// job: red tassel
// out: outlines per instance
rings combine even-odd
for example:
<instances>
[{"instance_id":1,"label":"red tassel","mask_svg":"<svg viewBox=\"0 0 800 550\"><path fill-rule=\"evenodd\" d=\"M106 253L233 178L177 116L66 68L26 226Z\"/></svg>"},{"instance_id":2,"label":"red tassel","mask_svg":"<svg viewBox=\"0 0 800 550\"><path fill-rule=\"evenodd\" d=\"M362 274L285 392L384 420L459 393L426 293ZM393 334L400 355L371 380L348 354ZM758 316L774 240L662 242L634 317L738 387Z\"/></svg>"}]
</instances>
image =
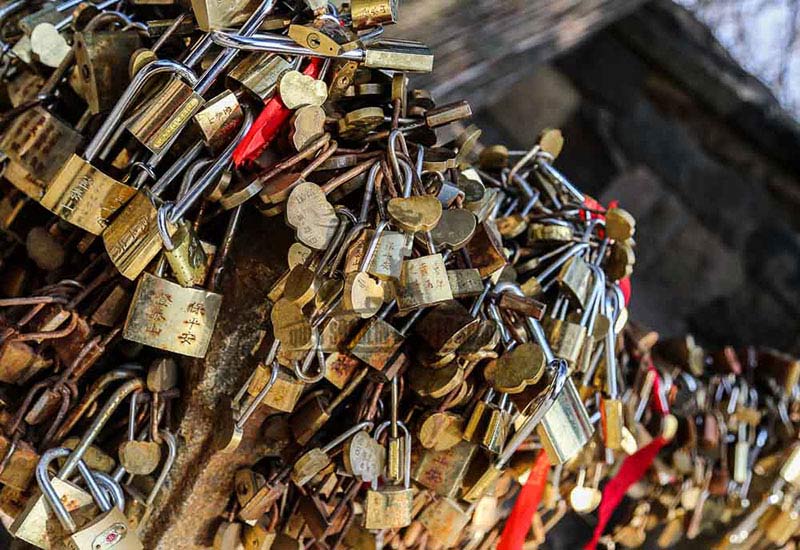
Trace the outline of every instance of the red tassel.
<instances>
[{"instance_id":1,"label":"red tassel","mask_svg":"<svg viewBox=\"0 0 800 550\"><path fill-rule=\"evenodd\" d=\"M521 550L531 527L533 516L543 496L550 464L545 451L541 450L538 455L525 485L520 492L510 515L503 530L497 550Z\"/></svg>"},{"instance_id":2,"label":"red tassel","mask_svg":"<svg viewBox=\"0 0 800 550\"><path fill-rule=\"evenodd\" d=\"M649 468L660 450L668 442L663 438L659 436L650 443L625 459L617 474L605 487L598 513L598 521L592 539L585 545L584 550L594 550L610 518L630 486L641 478Z\"/></svg>"}]
</instances>

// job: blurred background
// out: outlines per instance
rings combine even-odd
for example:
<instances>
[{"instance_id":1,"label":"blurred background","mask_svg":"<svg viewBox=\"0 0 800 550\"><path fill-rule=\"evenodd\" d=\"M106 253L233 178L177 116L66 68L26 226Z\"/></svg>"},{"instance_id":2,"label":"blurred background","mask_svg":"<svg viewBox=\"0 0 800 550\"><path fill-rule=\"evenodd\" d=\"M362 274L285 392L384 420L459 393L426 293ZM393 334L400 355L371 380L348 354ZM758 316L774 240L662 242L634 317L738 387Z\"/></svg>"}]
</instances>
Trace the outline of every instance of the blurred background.
<instances>
[{"instance_id":1,"label":"blurred background","mask_svg":"<svg viewBox=\"0 0 800 550\"><path fill-rule=\"evenodd\" d=\"M511 147L529 147L542 127L560 127L567 142L556 164L581 188L604 201L616 199L637 217L637 261L633 281L632 317L668 336L692 332L700 343L710 345L755 343L800 353L800 127L796 119L800 109L800 3L796 0L663 0L534 0L413 0L402 2L398 33L423 40L432 46L436 55L434 74L412 80L412 84L430 89L438 102L465 98L470 101L485 144L506 143Z\"/></svg>"}]
</instances>

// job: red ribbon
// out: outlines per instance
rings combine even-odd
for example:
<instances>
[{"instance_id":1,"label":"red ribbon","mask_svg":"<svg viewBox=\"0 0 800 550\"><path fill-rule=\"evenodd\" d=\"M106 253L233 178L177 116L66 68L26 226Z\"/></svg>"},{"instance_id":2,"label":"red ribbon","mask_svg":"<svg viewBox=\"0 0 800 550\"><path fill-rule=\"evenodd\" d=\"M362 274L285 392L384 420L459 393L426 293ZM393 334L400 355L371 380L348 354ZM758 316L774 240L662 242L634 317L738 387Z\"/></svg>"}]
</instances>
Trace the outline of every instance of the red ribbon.
<instances>
[{"instance_id":1,"label":"red ribbon","mask_svg":"<svg viewBox=\"0 0 800 550\"><path fill-rule=\"evenodd\" d=\"M277 135L280 130L292 115L293 111L284 105L277 90L272 97L267 101L263 110L253 123L250 129L234 151L233 156L233 163L238 167L256 160ZM322 63L321 58L312 58L303 74L316 78L320 71Z\"/></svg>"},{"instance_id":2,"label":"red ribbon","mask_svg":"<svg viewBox=\"0 0 800 550\"><path fill-rule=\"evenodd\" d=\"M592 539L585 545L584 550L594 550L610 518L630 486L641 478L651 465L657 454L667 442L663 437L659 436L650 443L625 459L617 474L605 487L598 513L598 521Z\"/></svg>"},{"instance_id":3,"label":"red ribbon","mask_svg":"<svg viewBox=\"0 0 800 550\"><path fill-rule=\"evenodd\" d=\"M537 456L526 483L522 488L503 530L497 550L520 550L524 543L531 528L533 516L543 496L550 464L545 451L541 450Z\"/></svg>"},{"instance_id":4,"label":"red ribbon","mask_svg":"<svg viewBox=\"0 0 800 550\"><path fill-rule=\"evenodd\" d=\"M629 276L619 280L618 284L623 294L626 308L630 303L631 295L632 291L631 282Z\"/></svg>"}]
</instances>

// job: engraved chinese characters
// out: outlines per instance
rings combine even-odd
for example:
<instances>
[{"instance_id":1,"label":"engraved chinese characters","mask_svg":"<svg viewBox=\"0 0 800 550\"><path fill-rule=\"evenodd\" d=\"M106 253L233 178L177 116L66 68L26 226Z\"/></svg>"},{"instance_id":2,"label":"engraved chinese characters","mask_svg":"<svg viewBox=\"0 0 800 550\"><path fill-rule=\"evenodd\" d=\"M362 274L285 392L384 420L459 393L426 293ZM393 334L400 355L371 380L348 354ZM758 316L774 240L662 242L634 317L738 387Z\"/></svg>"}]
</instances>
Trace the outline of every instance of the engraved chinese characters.
<instances>
[{"instance_id":1,"label":"engraved chinese characters","mask_svg":"<svg viewBox=\"0 0 800 550\"><path fill-rule=\"evenodd\" d=\"M175 283L144 273L140 279L133 297L133 304L125 323L124 336L128 339L161 349L193 357L204 357L210 341L222 301L222 296L202 289L187 289Z\"/></svg>"}]
</instances>

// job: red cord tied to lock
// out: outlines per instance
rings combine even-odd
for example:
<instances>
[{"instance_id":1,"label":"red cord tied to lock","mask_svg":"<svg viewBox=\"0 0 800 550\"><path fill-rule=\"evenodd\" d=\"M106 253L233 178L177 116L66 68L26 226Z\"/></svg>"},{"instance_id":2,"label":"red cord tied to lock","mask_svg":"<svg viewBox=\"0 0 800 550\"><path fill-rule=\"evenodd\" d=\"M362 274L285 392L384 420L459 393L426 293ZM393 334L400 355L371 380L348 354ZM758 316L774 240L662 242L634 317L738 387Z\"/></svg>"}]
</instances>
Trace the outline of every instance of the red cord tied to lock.
<instances>
[{"instance_id":1,"label":"red cord tied to lock","mask_svg":"<svg viewBox=\"0 0 800 550\"><path fill-rule=\"evenodd\" d=\"M591 540L584 546L584 550L595 550L608 522L629 488L643 477L662 448L674 437L677 421L669 413L669 406L661 385L661 381L649 356L647 360L647 369L655 375L650 405L653 410L662 418L662 432L649 443L625 459L615 477L610 480L603 490L602 498L598 511L598 521Z\"/></svg>"},{"instance_id":2,"label":"red cord tied to lock","mask_svg":"<svg viewBox=\"0 0 800 550\"><path fill-rule=\"evenodd\" d=\"M263 110L253 123L249 131L234 151L233 156L233 162L237 168L253 163L270 144L291 117L293 111L284 105L277 90L273 96L266 102ZM323 61L319 58L312 58L303 72L304 75L316 78L320 73Z\"/></svg>"}]
</instances>

